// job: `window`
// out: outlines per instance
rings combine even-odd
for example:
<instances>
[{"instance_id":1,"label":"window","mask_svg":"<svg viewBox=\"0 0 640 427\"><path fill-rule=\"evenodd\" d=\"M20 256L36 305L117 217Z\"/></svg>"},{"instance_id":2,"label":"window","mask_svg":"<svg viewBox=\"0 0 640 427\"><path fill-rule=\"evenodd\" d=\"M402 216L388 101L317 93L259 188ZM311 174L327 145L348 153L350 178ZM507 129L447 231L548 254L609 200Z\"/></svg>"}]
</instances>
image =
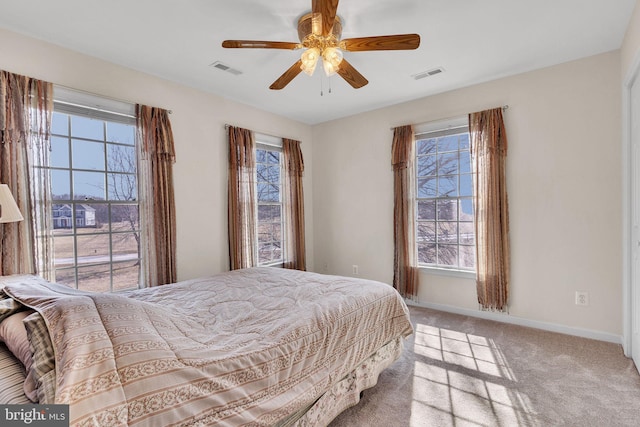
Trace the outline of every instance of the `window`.
<instances>
[{"instance_id":1,"label":"window","mask_svg":"<svg viewBox=\"0 0 640 427\"><path fill-rule=\"evenodd\" d=\"M283 264L284 260L282 184L281 143L279 147L277 142L271 143L268 138L256 134L256 185L257 211L257 241L258 265L274 265Z\"/></svg>"},{"instance_id":2,"label":"window","mask_svg":"<svg viewBox=\"0 0 640 427\"><path fill-rule=\"evenodd\" d=\"M138 288L140 273L140 232L135 121L133 115L116 114L64 101L68 94L64 89L59 97L57 87L52 120L51 151L49 164L43 166L49 168L51 179L53 243L55 276L56 282L80 289L101 292ZM95 105L98 100L86 105Z\"/></svg>"},{"instance_id":3,"label":"window","mask_svg":"<svg viewBox=\"0 0 640 427\"><path fill-rule=\"evenodd\" d=\"M426 131L416 130L416 154L417 222L416 227L419 266L471 271L475 271L475 236L473 218L471 157L470 159L468 125L465 118L446 124L432 124L430 129Z\"/></svg>"}]
</instances>

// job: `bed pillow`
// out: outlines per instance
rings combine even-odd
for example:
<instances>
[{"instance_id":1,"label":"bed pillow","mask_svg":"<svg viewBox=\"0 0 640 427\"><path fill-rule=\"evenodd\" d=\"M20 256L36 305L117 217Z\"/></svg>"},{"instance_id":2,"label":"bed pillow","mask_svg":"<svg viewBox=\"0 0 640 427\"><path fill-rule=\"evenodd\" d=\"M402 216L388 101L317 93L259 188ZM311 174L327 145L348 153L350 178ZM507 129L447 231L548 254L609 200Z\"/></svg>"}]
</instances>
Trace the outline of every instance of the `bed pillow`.
<instances>
[{"instance_id":1,"label":"bed pillow","mask_svg":"<svg viewBox=\"0 0 640 427\"><path fill-rule=\"evenodd\" d=\"M32 363L32 355L26 329L23 320L34 312L33 310L25 310L11 315L4 319L0 324L0 338L17 359L21 361L27 374L24 383L24 393L32 402L37 402L36 381L31 369Z\"/></svg>"},{"instance_id":2,"label":"bed pillow","mask_svg":"<svg viewBox=\"0 0 640 427\"><path fill-rule=\"evenodd\" d=\"M37 389L37 398L40 404L51 404L55 403L56 378L55 369L55 356L52 344L46 323L40 313L34 312L25 319L24 323L33 354L33 362L31 370Z\"/></svg>"},{"instance_id":3,"label":"bed pillow","mask_svg":"<svg viewBox=\"0 0 640 427\"><path fill-rule=\"evenodd\" d=\"M24 393L24 384L26 376L24 368L4 343L0 343L0 404L27 404L31 403Z\"/></svg>"}]
</instances>

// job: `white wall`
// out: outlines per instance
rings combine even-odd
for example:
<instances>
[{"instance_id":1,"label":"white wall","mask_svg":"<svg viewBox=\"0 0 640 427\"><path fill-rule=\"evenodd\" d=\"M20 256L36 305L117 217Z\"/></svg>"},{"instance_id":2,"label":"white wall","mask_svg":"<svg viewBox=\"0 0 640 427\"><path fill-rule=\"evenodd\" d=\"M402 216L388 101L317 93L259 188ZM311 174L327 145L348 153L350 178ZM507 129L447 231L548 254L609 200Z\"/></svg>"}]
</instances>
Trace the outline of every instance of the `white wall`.
<instances>
[{"instance_id":1,"label":"white wall","mask_svg":"<svg viewBox=\"0 0 640 427\"><path fill-rule=\"evenodd\" d=\"M312 151L311 128L306 125L174 83L10 32L0 30L0 69L45 80L57 84L105 96L172 110L171 118L176 150L176 161L174 168L177 226L177 267L179 280L196 277L228 270L227 209L227 145L224 127L225 123L246 127L264 133L301 140L306 170L304 179L307 225L307 259L313 268L313 217L311 184L312 168Z\"/></svg>"},{"instance_id":2,"label":"white wall","mask_svg":"<svg viewBox=\"0 0 640 427\"><path fill-rule=\"evenodd\" d=\"M509 145L507 173L510 202L512 261L510 316L600 333L615 337L622 334L620 141L621 124L620 54L612 52L438 95L318 125L313 128L315 265L318 270L337 274L352 275L352 265L358 265L361 276L391 283L393 266L392 191L393 178L390 163L391 127L406 124L418 124L509 104L505 119ZM474 280L440 276L422 273L418 302L454 307L466 310L477 310ZM575 290L588 291L590 306L575 306L574 301Z\"/></svg>"}]
</instances>

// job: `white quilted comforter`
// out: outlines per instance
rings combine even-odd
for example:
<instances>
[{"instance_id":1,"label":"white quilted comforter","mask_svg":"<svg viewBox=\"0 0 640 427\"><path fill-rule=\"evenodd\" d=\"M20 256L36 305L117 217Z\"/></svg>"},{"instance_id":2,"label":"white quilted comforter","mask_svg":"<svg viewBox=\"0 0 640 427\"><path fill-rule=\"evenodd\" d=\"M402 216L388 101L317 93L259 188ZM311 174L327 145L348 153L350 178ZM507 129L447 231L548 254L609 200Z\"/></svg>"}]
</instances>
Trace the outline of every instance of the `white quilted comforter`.
<instances>
[{"instance_id":1,"label":"white quilted comforter","mask_svg":"<svg viewBox=\"0 0 640 427\"><path fill-rule=\"evenodd\" d=\"M271 425L315 401L320 395L389 341L413 332L405 304L394 288L379 282L271 268L257 268L235 271L205 278L117 294L93 294L51 284L7 284L4 292L14 299L40 312L47 324L55 353L56 378L55 403L70 403L71 426L114 426Z\"/></svg>"}]
</instances>

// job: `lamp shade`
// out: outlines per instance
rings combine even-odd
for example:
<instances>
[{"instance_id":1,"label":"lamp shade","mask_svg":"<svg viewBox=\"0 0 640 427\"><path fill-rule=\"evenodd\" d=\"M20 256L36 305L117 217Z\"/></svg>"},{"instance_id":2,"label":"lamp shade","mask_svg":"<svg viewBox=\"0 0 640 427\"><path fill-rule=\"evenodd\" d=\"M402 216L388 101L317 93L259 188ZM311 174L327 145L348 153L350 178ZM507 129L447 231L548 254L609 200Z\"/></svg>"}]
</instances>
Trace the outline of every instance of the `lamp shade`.
<instances>
[{"instance_id":1,"label":"lamp shade","mask_svg":"<svg viewBox=\"0 0 640 427\"><path fill-rule=\"evenodd\" d=\"M22 221L24 218L20 212L7 184L0 184L0 223L4 223Z\"/></svg>"}]
</instances>

